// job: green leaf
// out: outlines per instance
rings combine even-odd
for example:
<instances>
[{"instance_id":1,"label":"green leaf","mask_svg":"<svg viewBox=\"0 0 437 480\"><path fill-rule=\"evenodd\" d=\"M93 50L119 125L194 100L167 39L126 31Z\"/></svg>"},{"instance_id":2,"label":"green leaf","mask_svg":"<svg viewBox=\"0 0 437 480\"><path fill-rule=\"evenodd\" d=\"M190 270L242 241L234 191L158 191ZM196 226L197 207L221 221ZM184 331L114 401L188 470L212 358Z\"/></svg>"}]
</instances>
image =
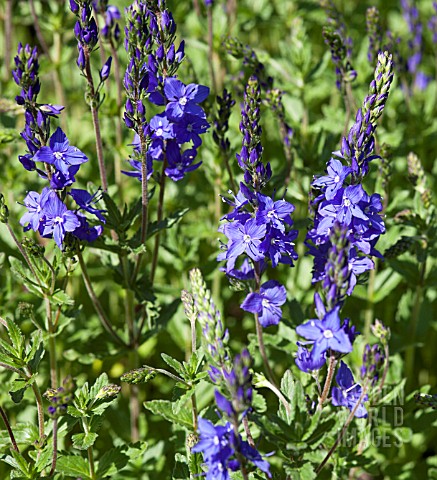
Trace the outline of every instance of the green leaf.
<instances>
[{"instance_id":1,"label":"green leaf","mask_svg":"<svg viewBox=\"0 0 437 480\"><path fill-rule=\"evenodd\" d=\"M91 400L94 400L97 395L102 388L102 387L107 386L109 382L107 374L104 372L98 377L93 385L90 389L90 391L89 396Z\"/></svg>"},{"instance_id":2,"label":"green leaf","mask_svg":"<svg viewBox=\"0 0 437 480\"><path fill-rule=\"evenodd\" d=\"M26 363L30 366L31 371L37 371L39 364L45 353L41 330L32 333L30 345L27 352L25 359Z\"/></svg>"},{"instance_id":3,"label":"green leaf","mask_svg":"<svg viewBox=\"0 0 437 480\"><path fill-rule=\"evenodd\" d=\"M16 468L17 468L24 474L26 478L33 478L29 476L31 470L30 466L23 456L18 452L12 449L11 448L11 453L14 459L16 464Z\"/></svg>"},{"instance_id":4,"label":"green leaf","mask_svg":"<svg viewBox=\"0 0 437 480\"><path fill-rule=\"evenodd\" d=\"M96 440L98 436L97 433L93 432L89 432L87 433L82 433L76 434L72 436L73 446L78 449L81 450L86 450L95 443Z\"/></svg>"},{"instance_id":5,"label":"green leaf","mask_svg":"<svg viewBox=\"0 0 437 480\"><path fill-rule=\"evenodd\" d=\"M293 421L296 415L296 411L306 411L306 406L303 388L299 381L294 379L292 375L290 370L287 370L284 375L281 381L281 390L285 395L289 401L290 409L290 414L287 413L281 401L279 405L279 410L282 418L286 420L290 423Z\"/></svg>"},{"instance_id":6,"label":"green leaf","mask_svg":"<svg viewBox=\"0 0 437 480\"><path fill-rule=\"evenodd\" d=\"M179 374L179 375L184 376L185 370L185 369L181 363L177 360L170 356L162 352L161 356L163 360Z\"/></svg>"},{"instance_id":7,"label":"green leaf","mask_svg":"<svg viewBox=\"0 0 437 480\"><path fill-rule=\"evenodd\" d=\"M191 411L187 408L181 408L177 414L173 412L172 402L165 400L152 400L144 402L144 407L149 410L153 413L161 416L170 422L175 423L191 431L193 430L192 417Z\"/></svg>"},{"instance_id":8,"label":"green leaf","mask_svg":"<svg viewBox=\"0 0 437 480\"><path fill-rule=\"evenodd\" d=\"M53 294L50 299L52 304L59 306L66 305L74 305L74 301L65 291L58 289Z\"/></svg>"},{"instance_id":9,"label":"green leaf","mask_svg":"<svg viewBox=\"0 0 437 480\"><path fill-rule=\"evenodd\" d=\"M88 415L85 414L75 407L70 405L69 407L68 405L67 412L68 414L75 418L81 418Z\"/></svg>"},{"instance_id":10,"label":"green leaf","mask_svg":"<svg viewBox=\"0 0 437 480\"><path fill-rule=\"evenodd\" d=\"M29 379L19 378L15 379L12 383L12 385L10 388L9 393L13 401L17 404L21 402L24 396L25 390L30 386L31 386L35 379L33 374Z\"/></svg>"},{"instance_id":11,"label":"green leaf","mask_svg":"<svg viewBox=\"0 0 437 480\"><path fill-rule=\"evenodd\" d=\"M126 453L127 446L122 446L115 448L113 448L105 452L99 461L96 474L97 478L111 477L115 477L129 462L129 458Z\"/></svg>"},{"instance_id":12,"label":"green leaf","mask_svg":"<svg viewBox=\"0 0 437 480\"><path fill-rule=\"evenodd\" d=\"M25 347L25 339L21 331L13 320L9 318L6 318L7 326L7 332L13 346L17 353L17 356L21 358L23 352Z\"/></svg>"},{"instance_id":13,"label":"green leaf","mask_svg":"<svg viewBox=\"0 0 437 480\"><path fill-rule=\"evenodd\" d=\"M151 237L157 233L165 229L169 229L175 225L180 222L183 217L190 209L188 208L178 210L159 222L153 222L149 223L147 238Z\"/></svg>"},{"instance_id":14,"label":"green leaf","mask_svg":"<svg viewBox=\"0 0 437 480\"><path fill-rule=\"evenodd\" d=\"M81 477L84 479L90 479L89 468L88 461L83 458L79 456L72 455L66 456L63 455L58 457L57 462L57 471L62 473L67 476L76 478Z\"/></svg>"}]
</instances>

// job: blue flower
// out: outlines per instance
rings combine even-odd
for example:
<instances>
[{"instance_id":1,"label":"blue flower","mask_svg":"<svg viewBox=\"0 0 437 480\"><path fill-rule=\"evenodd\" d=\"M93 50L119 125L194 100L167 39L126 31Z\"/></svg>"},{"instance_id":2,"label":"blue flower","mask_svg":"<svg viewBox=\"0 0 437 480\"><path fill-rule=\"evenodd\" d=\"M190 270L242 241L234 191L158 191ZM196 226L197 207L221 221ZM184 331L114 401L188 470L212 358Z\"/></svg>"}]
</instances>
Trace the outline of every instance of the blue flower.
<instances>
[{"instance_id":1,"label":"blue flower","mask_svg":"<svg viewBox=\"0 0 437 480\"><path fill-rule=\"evenodd\" d=\"M58 127L57 129L50 138L50 146L42 146L34 156L32 160L51 164L64 175L68 175L70 166L76 166L88 161L86 155L77 148L70 145L65 133Z\"/></svg>"},{"instance_id":2,"label":"blue flower","mask_svg":"<svg viewBox=\"0 0 437 480\"><path fill-rule=\"evenodd\" d=\"M290 203L283 199L274 202L270 197L258 193L257 197L258 199L258 209L256 215L257 224L262 224L271 225L282 232L286 231L285 230L284 222L291 226L292 220L291 222L290 214L294 211L295 207Z\"/></svg>"},{"instance_id":3,"label":"blue flower","mask_svg":"<svg viewBox=\"0 0 437 480\"><path fill-rule=\"evenodd\" d=\"M336 381L339 387L333 387L332 392L332 404L335 406L342 406L346 407L351 411L354 409L362 393L362 388L359 384L355 383L352 373L348 366L343 361L342 360L336 376ZM360 418L367 418L367 412L363 404L363 403L369 399L367 393L355 413L355 417Z\"/></svg>"},{"instance_id":4,"label":"blue flower","mask_svg":"<svg viewBox=\"0 0 437 480\"><path fill-rule=\"evenodd\" d=\"M242 309L255 314L259 314L259 320L262 326L265 327L278 324L282 316L282 311L280 307L286 302L286 291L285 287L275 280L270 280L262 285L259 293L253 292L249 294L241 305Z\"/></svg>"},{"instance_id":5,"label":"blue flower","mask_svg":"<svg viewBox=\"0 0 437 480\"><path fill-rule=\"evenodd\" d=\"M99 201L99 198L95 199L98 193L97 191L93 196L88 191L80 189L71 189L69 194L75 201L81 209L86 211L96 216L101 222L106 223L106 218L101 214L106 210L100 210L92 206Z\"/></svg>"},{"instance_id":6,"label":"blue flower","mask_svg":"<svg viewBox=\"0 0 437 480\"><path fill-rule=\"evenodd\" d=\"M265 257L259 249L260 244L266 233L266 225L257 225L257 224L255 219L250 219L244 224L237 221L223 225L223 232L230 240L226 257L228 260L235 259L241 254L245 253L256 262L261 260Z\"/></svg>"},{"instance_id":7,"label":"blue flower","mask_svg":"<svg viewBox=\"0 0 437 480\"><path fill-rule=\"evenodd\" d=\"M331 158L331 159L327 166L327 171L328 175L320 177L313 181L312 186L319 187L326 187L325 196L327 200L332 200L335 196L337 192L343 185L345 178L350 174L352 170L350 167L345 167L338 159Z\"/></svg>"},{"instance_id":8,"label":"blue flower","mask_svg":"<svg viewBox=\"0 0 437 480\"><path fill-rule=\"evenodd\" d=\"M64 203L60 200L55 192L51 190L43 206L44 214L44 228L42 233L44 236L52 234L55 241L59 248L62 249L62 245L66 232L73 232L81 225L77 215L73 212L68 210Z\"/></svg>"},{"instance_id":9,"label":"blue flower","mask_svg":"<svg viewBox=\"0 0 437 480\"><path fill-rule=\"evenodd\" d=\"M301 336L313 342L313 348L311 352L312 357L316 359L325 352L330 349L336 352L345 353L351 352L353 348L350 340L344 329L340 324L339 311L341 306L337 306L332 310L325 314L322 320L313 319L304 324L297 327L296 332Z\"/></svg>"},{"instance_id":10,"label":"blue flower","mask_svg":"<svg viewBox=\"0 0 437 480\"><path fill-rule=\"evenodd\" d=\"M307 373L319 370L325 365L326 361L326 353L323 353L317 356L313 356L309 350L298 342L298 348L297 355L295 359L295 362L299 369L304 372Z\"/></svg>"},{"instance_id":11,"label":"blue flower","mask_svg":"<svg viewBox=\"0 0 437 480\"><path fill-rule=\"evenodd\" d=\"M20 219L20 224L25 227L24 229L25 231L31 229L35 231L39 230L41 226L41 223L44 217L44 205L50 193L50 188L45 187L40 195L36 192L32 191L28 193L24 200L24 204L28 210Z\"/></svg>"},{"instance_id":12,"label":"blue flower","mask_svg":"<svg viewBox=\"0 0 437 480\"><path fill-rule=\"evenodd\" d=\"M170 118L178 120L186 113L198 116L204 118L205 114L202 108L197 104L202 102L209 96L209 88L205 86L194 84L190 84L186 86L180 81L173 77L164 79L164 93L168 101L166 108L166 112Z\"/></svg>"}]
</instances>

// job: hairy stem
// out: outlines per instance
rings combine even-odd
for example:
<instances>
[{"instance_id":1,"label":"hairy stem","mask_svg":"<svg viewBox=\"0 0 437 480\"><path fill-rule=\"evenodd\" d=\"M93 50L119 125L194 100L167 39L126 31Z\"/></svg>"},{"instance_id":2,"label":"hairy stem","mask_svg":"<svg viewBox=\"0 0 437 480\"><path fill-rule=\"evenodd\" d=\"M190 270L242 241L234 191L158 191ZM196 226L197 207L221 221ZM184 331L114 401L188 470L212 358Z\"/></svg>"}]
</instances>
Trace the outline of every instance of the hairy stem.
<instances>
[{"instance_id":1,"label":"hairy stem","mask_svg":"<svg viewBox=\"0 0 437 480\"><path fill-rule=\"evenodd\" d=\"M53 476L55 472L56 468L57 459L58 447L58 420L56 417L53 421L53 453L52 458L51 469L49 475L49 476Z\"/></svg>"},{"instance_id":2,"label":"hairy stem","mask_svg":"<svg viewBox=\"0 0 437 480\"><path fill-rule=\"evenodd\" d=\"M328 370L323 390L321 395L319 401L317 409L322 410L324 403L328 397L333 378L337 361L333 352L331 355L329 361Z\"/></svg>"},{"instance_id":3,"label":"hairy stem","mask_svg":"<svg viewBox=\"0 0 437 480\"><path fill-rule=\"evenodd\" d=\"M265 387L269 388L278 398L283 405L286 411L288 416L291 417L291 408L289 403L278 387L277 387L273 384L267 380L263 380L263 387L265 384Z\"/></svg>"},{"instance_id":4,"label":"hairy stem","mask_svg":"<svg viewBox=\"0 0 437 480\"><path fill-rule=\"evenodd\" d=\"M9 435L12 445L12 449L18 452L19 452L19 449L17 444L10 424L6 414L2 407L0 405L0 414L2 418Z\"/></svg>"},{"instance_id":5,"label":"hairy stem","mask_svg":"<svg viewBox=\"0 0 437 480\"><path fill-rule=\"evenodd\" d=\"M89 90L90 102L90 106L96 141L96 151L98 159L99 169L102 188L105 192L108 190L108 185L105 164L104 164L102 139L100 129L100 125L98 113L98 108L96 94L90 64L90 54L88 46L84 46L83 48L85 59L85 76L87 80Z\"/></svg>"},{"instance_id":6,"label":"hairy stem","mask_svg":"<svg viewBox=\"0 0 437 480\"><path fill-rule=\"evenodd\" d=\"M32 384L32 388L36 401L37 405L38 419L39 439L41 440L43 439L45 434L44 425L44 415L43 402L41 394L38 386L35 380Z\"/></svg>"},{"instance_id":7,"label":"hairy stem","mask_svg":"<svg viewBox=\"0 0 437 480\"><path fill-rule=\"evenodd\" d=\"M369 276L367 291L367 304L365 312L365 320L364 335L367 342L369 341L370 333L370 328L372 323L374 319L374 296L376 273L378 265L375 259L375 267L370 271Z\"/></svg>"},{"instance_id":8,"label":"hairy stem","mask_svg":"<svg viewBox=\"0 0 437 480\"><path fill-rule=\"evenodd\" d=\"M122 346L126 346L126 344L120 336L116 332L113 328L99 300L94 290L80 249L77 249L77 255L81 268L82 274L87 291L90 298L93 304L97 314L103 326L106 330L113 338L118 344Z\"/></svg>"},{"instance_id":9,"label":"hairy stem","mask_svg":"<svg viewBox=\"0 0 437 480\"><path fill-rule=\"evenodd\" d=\"M255 448L255 443L252 436L249 425L247 416L245 415L242 420L243 422L243 426L246 434L247 440L249 444L252 448Z\"/></svg>"}]
</instances>

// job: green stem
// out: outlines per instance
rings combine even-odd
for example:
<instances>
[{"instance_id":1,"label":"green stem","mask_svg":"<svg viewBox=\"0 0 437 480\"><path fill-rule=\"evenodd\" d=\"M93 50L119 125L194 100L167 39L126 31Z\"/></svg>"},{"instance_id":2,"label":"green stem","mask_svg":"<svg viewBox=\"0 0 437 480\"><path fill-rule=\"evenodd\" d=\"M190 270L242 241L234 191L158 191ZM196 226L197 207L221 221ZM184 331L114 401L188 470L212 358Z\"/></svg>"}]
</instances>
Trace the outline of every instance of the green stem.
<instances>
[{"instance_id":1,"label":"green stem","mask_svg":"<svg viewBox=\"0 0 437 480\"><path fill-rule=\"evenodd\" d=\"M51 305L49 296L45 295L44 298L46 308L47 326L47 330L49 334L49 348L50 364L50 368L51 388L56 389L58 384L57 373L56 350L56 344L54 335L55 333L53 322Z\"/></svg>"},{"instance_id":2,"label":"green stem","mask_svg":"<svg viewBox=\"0 0 437 480\"><path fill-rule=\"evenodd\" d=\"M410 332L409 338L411 343L406 350L405 361L405 372L408 385L411 386L413 381L415 356L415 347L414 343L416 338L418 322L419 322L420 309L422 301L424 286L424 281L426 270L426 257L420 268L419 281L415 293L415 298L412 313L411 315Z\"/></svg>"},{"instance_id":3,"label":"green stem","mask_svg":"<svg viewBox=\"0 0 437 480\"><path fill-rule=\"evenodd\" d=\"M87 450L88 455L89 467L90 476L92 480L96 480L95 469L93 451L93 446L89 446ZM82 424L85 435L89 433L89 427L87 421L85 417L82 417Z\"/></svg>"},{"instance_id":4,"label":"green stem","mask_svg":"<svg viewBox=\"0 0 437 480\"><path fill-rule=\"evenodd\" d=\"M167 167L167 156L168 155L164 154L164 159L161 174L159 186L159 194L157 216L157 224L159 225L163 218L164 206L164 196L165 192L166 180L165 170ZM158 260L159 249L160 245L160 230L156 234L153 255L152 260L150 280L152 286L155 278L155 277Z\"/></svg>"},{"instance_id":5,"label":"green stem","mask_svg":"<svg viewBox=\"0 0 437 480\"><path fill-rule=\"evenodd\" d=\"M37 274L31 262L29 257L21 244L15 235L12 229L9 224L10 223L6 223L6 226L14 242L17 246L18 249L25 260L35 278L35 279L40 287L42 287L42 285L38 275Z\"/></svg>"},{"instance_id":6,"label":"green stem","mask_svg":"<svg viewBox=\"0 0 437 480\"><path fill-rule=\"evenodd\" d=\"M0 405L0 414L2 418L9 435L12 445L12 449L18 452L19 452L19 449L16 442L12 429L6 414L2 407Z\"/></svg>"},{"instance_id":7,"label":"green stem","mask_svg":"<svg viewBox=\"0 0 437 480\"><path fill-rule=\"evenodd\" d=\"M101 304L96 295L94 290L80 249L77 249L76 253L81 267L82 274L87 291L90 298L93 304L97 314L103 326L106 330L120 346L127 346L123 340L116 332L113 328Z\"/></svg>"},{"instance_id":8,"label":"green stem","mask_svg":"<svg viewBox=\"0 0 437 480\"><path fill-rule=\"evenodd\" d=\"M142 204L141 227L141 235L140 240L142 245L144 244L147 238L148 222L148 191L147 168L147 143L141 123L138 127L138 134L140 139L141 161L141 180ZM131 280L135 281L139 272L143 255L143 253L140 253L137 258L136 264L134 270Z\"/></svg>"},{"instance_id":9,"label":"green stem","mask_svg":"<svg viewBox=\"0 0 437 480\"><path fill-rule=\"evenodd\" d=\"M375 282L378 264L375 258L375 267L370 271L369 276L367 291L367 304L365 312L365 319L364 336L367 342L369 341L370 333L370 328L372 323L374 319L374 298Z\"/></svg>"}]
</instances>

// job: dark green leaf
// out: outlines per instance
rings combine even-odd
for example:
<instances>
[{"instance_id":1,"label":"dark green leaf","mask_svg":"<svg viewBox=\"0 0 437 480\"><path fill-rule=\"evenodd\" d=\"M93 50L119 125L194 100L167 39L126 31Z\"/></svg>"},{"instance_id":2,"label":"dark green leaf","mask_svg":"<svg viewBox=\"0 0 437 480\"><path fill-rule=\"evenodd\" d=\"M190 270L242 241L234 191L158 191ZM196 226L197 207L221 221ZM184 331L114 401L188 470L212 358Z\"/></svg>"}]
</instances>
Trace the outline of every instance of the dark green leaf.
<instances>
[{"instance_id":1,"label":"dark green leaf","mask_svg":"<svg viewBox=\"0 0 437 480\"><path fill-rule=\"evenodd\" d=\"M78 477L82 477L82 479L90 479L89 468L88 461L83 458L79 456L69 455L70 456L60 455L57 460L57 471L62 473L67 476L76 478Z\"/></svg>"},{"instance_id":2,"label":"dark green leaf","mask_svg":"<svg viewBox=\"0 0 437 480\"><path fill-rule=\"evenodd\" d=\"M98 436L97 433L91 432L87 432L89 433L82 433L76 434L72 436L73 446L78 449L81 450L86 450L95 443L96 440Z\"/></svg>"},{"instance_id":3,"label":"dark green leaf","mask_svg":"<svg viewBox=\"0 0 437 480\"><path fill-rule=\"evenodd\" d=\"M191 431L192 431L193 427L192 420L192 415L191 411L187 408L181 408L179 412L176 415L173 411L172 402L165 400L153 400L144 402L144 407L149 410L153 413L161 416L170 422L175 423Z\"/></svg>"}]
</instances>

